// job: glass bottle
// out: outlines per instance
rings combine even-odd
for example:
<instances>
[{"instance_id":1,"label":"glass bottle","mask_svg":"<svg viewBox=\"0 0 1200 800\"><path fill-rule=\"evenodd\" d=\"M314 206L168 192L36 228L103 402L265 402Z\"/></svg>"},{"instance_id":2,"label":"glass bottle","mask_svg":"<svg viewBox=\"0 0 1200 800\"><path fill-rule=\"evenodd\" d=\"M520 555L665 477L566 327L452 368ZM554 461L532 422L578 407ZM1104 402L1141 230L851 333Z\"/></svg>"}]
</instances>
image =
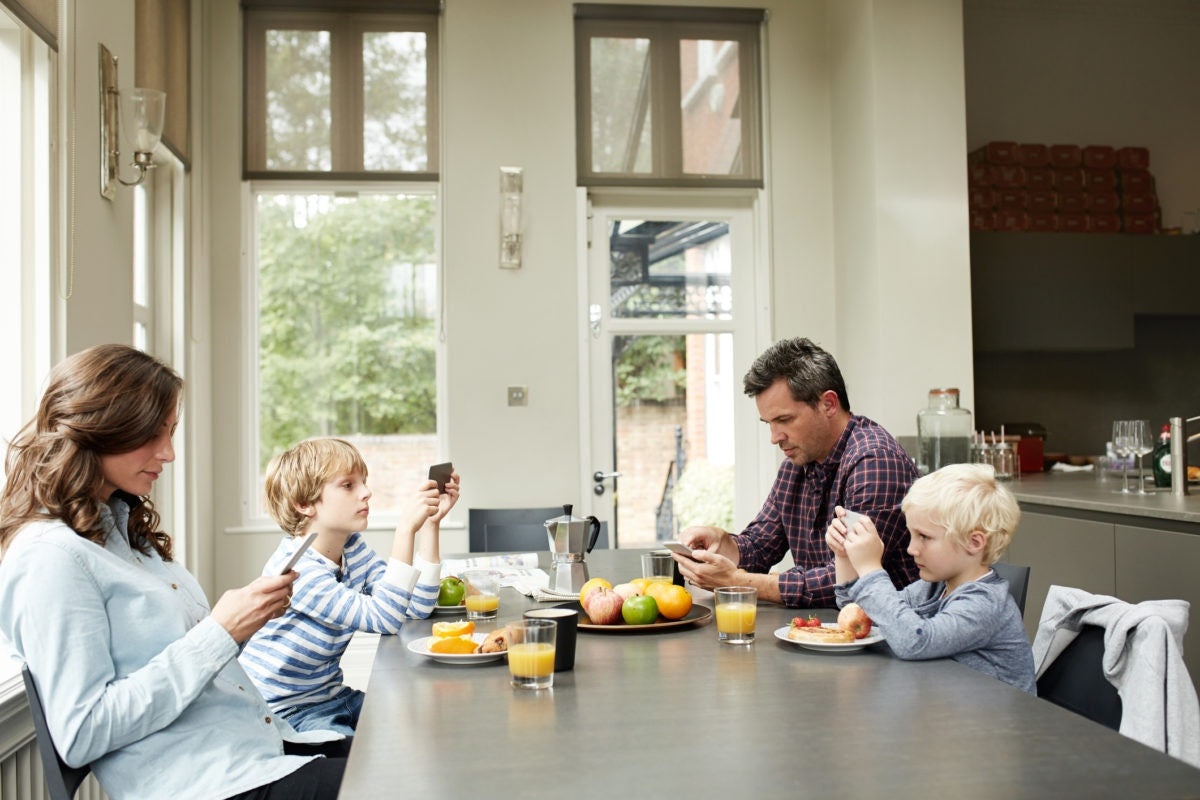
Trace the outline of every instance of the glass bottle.
<instances>
[{"instance_id":1,"label":"glass bottle","mask_svg":"<svg viewBox=\"0 0 1200 800\"><path fill-rule=\"evenodd\" d=\"M1152 453L1152 468L1156 487L1167 488L1171 486L1171 446L1170 425L1164 425L1160 434L1159 442Z\"/></svg>"},{"instance_id":2,"label":"glass bottle","mask_svg":"<svg viewBox=\"0 0 1200 800\"><path fill-rule=\"evenodd\" d=\"M955 388L939 388L929 390L927 408L920 410L917 416L918 442L918 469L923 475L934 471L948 464L969 462L970 456L970 446L973 433L972 415L970 411L959 407L959 390Z\"/></svg>"}]
</instances>

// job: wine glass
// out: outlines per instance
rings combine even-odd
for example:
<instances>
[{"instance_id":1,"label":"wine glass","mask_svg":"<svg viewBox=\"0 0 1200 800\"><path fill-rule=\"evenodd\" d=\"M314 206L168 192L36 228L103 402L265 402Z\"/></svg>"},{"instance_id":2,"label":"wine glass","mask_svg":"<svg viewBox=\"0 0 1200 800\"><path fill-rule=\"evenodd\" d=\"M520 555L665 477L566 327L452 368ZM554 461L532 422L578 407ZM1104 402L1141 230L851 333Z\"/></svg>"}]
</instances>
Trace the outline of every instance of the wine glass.
<instances>
[{"instance_id":1,"label":"wine glass","mask_svg":"<svg viewBox=\"0 0 1200 800\"><path fill-rule=\"evenodd\" d=\"M1128 484L1128 458L1132 452L1129 436L1130 426L1130 420L1121 420L1113 422L1112 445L1114 450L1120 458L1123 477L1123 489L1114 491L1122 493L1131 493Z\"/></svg>"},{"instance_id":2,"label":"wine glass","mask_svg":"<svg viewBox=\"0 0 1200 800\"><path fill-rule=\"evenodd\" d=\"M1151 453L1153 449L1153 440L1152 431L1148 420L1132 420L1131 425L1130 439L1132 452L1138 456L1138 494L1151 494L1145 490L1145 481L1143 461L1144 455Z\"/></svg>"}]
</instances>

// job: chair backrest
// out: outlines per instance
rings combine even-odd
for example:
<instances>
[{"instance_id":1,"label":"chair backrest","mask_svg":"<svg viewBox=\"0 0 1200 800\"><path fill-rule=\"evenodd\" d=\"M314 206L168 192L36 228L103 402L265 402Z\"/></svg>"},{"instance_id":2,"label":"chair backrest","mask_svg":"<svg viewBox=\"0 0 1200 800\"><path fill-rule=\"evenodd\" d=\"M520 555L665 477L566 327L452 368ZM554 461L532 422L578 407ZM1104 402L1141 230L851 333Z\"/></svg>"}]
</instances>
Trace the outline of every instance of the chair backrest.
<instances>
[{"instance_id":1,"label":"chair backrest","mask_svg":"<svg viewBox=\"0 0 1200 800\"><path fill-rule=\"evenodd\" d=\"M1104 628L1092 625L1083 625L1080 632L1046 668L1037 681L1038 696L1118 731L1122 715L1122 702L1116 689L1103 674Z\"/></svg>"},{"instance_id":2,"label":"chair backrest","mask_svg":"<svg viewBox=\"0 0 1200 800\"><path fill-rule=\"evenodd\" d=\"M47 787L51 800L73 800L77 790L90 772L90 766L76 768L66 765L58 754L50 735L43 708L31 673L27 665L23 665L22 670L29 706L35 729L37 744Z\"/></svg>"},{"instance_id":3,"label":"chair backrest","mask_svg":"<svg viewBox=\"0 0 1200 800\"><path fill-rule=\"evenodd\" d=\"M1016 565L1000 562L991 564L993 570L1008 583L1009 590L1015 601L1023 618L1024 616L1030 570L1029 566Z\"/></svg>"},{"instance_id":4,"label":"chair backrest","mask_svg":"<svg viewBox=\"0 0 1200 800\"><path fill-rule=\"evenodd\" d=\"M470 508L468 512L469 541L468 546L470 552L540 551L549 549L545 521L564 515L562 506L541 508L495 509ZM595 548L608 548L607 523L602 521Z\"/></svg>"}]
</instances>

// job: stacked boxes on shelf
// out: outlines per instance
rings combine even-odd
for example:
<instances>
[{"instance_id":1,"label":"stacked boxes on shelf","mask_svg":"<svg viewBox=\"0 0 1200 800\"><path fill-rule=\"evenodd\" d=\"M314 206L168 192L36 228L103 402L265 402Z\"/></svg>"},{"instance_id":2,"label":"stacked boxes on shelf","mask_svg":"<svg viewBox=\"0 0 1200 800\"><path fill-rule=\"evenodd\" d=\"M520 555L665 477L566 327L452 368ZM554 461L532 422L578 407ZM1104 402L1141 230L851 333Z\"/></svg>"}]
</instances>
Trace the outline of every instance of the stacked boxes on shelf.
<instances>
[{"instance_id":1,"label":"stacked boxes on shelf","mask_svg":"<svg viewBox=\"0 0 1200 800\"><path fill-rule=\"evenodd\" d=\"M1149 171L1149 153L1145 147L1129 147L1023 144L998 140L971 152L968 158L970 223L972 230L1156 233L1162 220L1153 176Z\"/></svg>"}]
</instances>

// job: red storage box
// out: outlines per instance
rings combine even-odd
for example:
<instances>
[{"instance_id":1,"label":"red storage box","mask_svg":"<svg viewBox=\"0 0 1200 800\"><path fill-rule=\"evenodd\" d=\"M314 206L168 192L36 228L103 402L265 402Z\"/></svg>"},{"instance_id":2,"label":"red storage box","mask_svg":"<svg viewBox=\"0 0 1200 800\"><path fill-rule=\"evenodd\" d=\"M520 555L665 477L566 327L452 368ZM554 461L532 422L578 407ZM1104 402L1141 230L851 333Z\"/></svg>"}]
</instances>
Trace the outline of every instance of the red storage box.
<instances>
[{"instance_id":1,"label":"red storage box","mask_svg":"<svg viewBox=\"0 0 1200 800\"><path fill-rule=\"evenodd\" d=\"M970 213L970 228L973 230L981 230L990 231L996 229L996 212L989 209L972 209Z\"/></svg>"},{"instance_id":2,"label":"red storage box","mask_svg":"<svg viewBox=\"0 0 1200 800\"><path fill-rule=\"evenodd\" d=\"M1114 191L1109 192L1093 192L1089 194L1088 209L1092 214L1111 214L1115 215L1120 208L1120 196Z\"/></svg>"},{"instance_id":3,"label":"red storage box","mask_svg":"<svg viewBox=\"0 0 1200 800\"><path fill-rule=\"evenodd\" d=\"M1084 148L1082 154L1084 168L1093 169L1114 169L1117 165L1117 158L1116 151L1110 146L1102 146L1092 145Z\"/></svg>"},{"instance_id":4,"label":"red storage box","mask_svg":"<svg viewBox=\"0 0 1200 800\"><path fill-rule=\"evenodd\" d=\"M1157 212L1159 207L1156 194L1150 193L1140 193L1132 194L1126 193L1122 199L1122 210L1128 214L1153 214Z\"/></svg>"},{"instance_id":5,"label":"red storage box","mask_svg":"<svg viewBox=\"0 0 1200 800\"><path fill-rule=\"evenodd\" d=\"M1149 168L1149 153L1147 148L1141 147L1131 147L1127 146L1117 150L1117 164L1120 169L1139 169L1144 170Z\"/></svg>"},{"instance_id":6,"label":"red storage box","mask_svg":"<svg viewBox=\"0 0 1200 800\"><path fill-rule=\"evenodd\" d=\"M1055 187L1059 192L1084 191L1086 187L1083 170L1079 169L1055 169L1053 173Z\"/></svg>"},{"instance_id":7,"label":"red storage box","mask_svg":"<svg viewBox=\"0 0 1200 800\"><path fill-rule=\"evenodd\" d=\"M1087 232L1089 221L1086 213L1059 213L1059 230L1069 232Z\"/></svg>"},{"instance_id":8,"label":"red storage box","mask_svg":"<svg viewBox=\"0 0 1200 800\"><path fill-rule=\"evenodd\" d=\"M1026 208L1032 212L1054 212L1057 208L1058 200L1057 195L1053 190L1045 189L1035 189L1027 191L1027 197Z\"/></svg>"},{"instance_id":9,"label":"red storage box","mask_svg":"<svg viewBox=\"0 0 1200 800\"><path fill-rule=\"evenodd\" d=\"M1049 232L1058 231L1059 225L1058 214L1052 211L1041 211L1029 213L1029 221L1028 230L1036 232Z\"/></svg>"},{"instance_id":10,"label":"red storage box","mask_svg":"<svg viewBox=\"0 0 1200 800\"><path fill-rule=\"evenodd\" d=\"M1027 206L1027 192L1023 189L1000 189L995 192L996 198L995 206L999 209L1025 209Z\"/></svg>"},{"instance_id":11,"label":"red storage box","mask_svg":"<svg viewBox=\"0 0 1200 800\"><path fill-rule=\"evenodd\" d=\"M996 230L1007 231L1024 231L1028 229L1029 223L1029 217L1028 213L1020 209L1004 209L996 212Z\"/></svg>"},{"instance_id":12,"label":"red storage box","mask_svg":"<svg viewBox=\"0 0 1200 800\"><path fill-rule=\"evenodd\" d=\"M1052 189L1054 185L1054 171L1047 167L1025 167L1025 186L1029 189Z\"/></svg>"},{"instance_id":13,"label":"red storage box","mask_svg":"<svg viewBox=\"0 0 1200 800\"><path fill-rule=\"evenodd\" d=\"M1090 216L1089 228L1092 232L1103 233L1115 233L1120 232L1122 225L1121 216L1115 213L1107 213L1105 214L1094 214Z\"/></svg>"},{"instance_id":14,"label":"red storage box","mask_svg":"<svg viewBox=\"0 0 1200 800\"><path fill-rule=\"evenodd\" d=\"M1028 167L1041 167L1046 166L1050 163L1049 151L1046 145L1039 144L1020 144L1017 149L1017 161L1020 165Z\"/></svg>"},{"instance_id":15,"label":"red storage box","mask_svg":"<svg viewBox=\"0 0 1200 800\"><path fill-rule=\"evenodd\" d=\"M1022 188L1025 184L1026 174L1024 168L1016 165L995 165L993 168L993 185L998 188Z\"/></svg>"},{"instance_id":16,"label":"red storage box","mask_svg":"<svg viewBox=\"0 0 1200 800\"><path fill-rule=\"evenodd\" d=\"M1079 213L1086 212L1088 208L1089 195L1085 192L1079 191L1061 191L1057 193L1058 204L1057 207L1060 212L1069 213Z\"/></svg>"},{"instance_id":17,"label":"red storage box","mask_svg":"<svg viewBox=\"0 0 1200 800\"><path fill-rule=\"evenodd\" d=\"M1115 170L1111 169L1084 169L1086 189L1093 192L1102 192L1115 191L1117 187L1116 174Z\"/></svg>"},{"instance_id":18,"label":"red storage box","mask_svg":"<svg viewBox=\"0 0 1200 800\"><path fill-rule=\"evenodd\" d=\"M1149 171L1142 169L1133 169L1129 170L1122 170L1119 174L1119 181L1122 191L1129 193L1149 193L1155 191L1155 182L1153 176Z\"/></svg>"},{"instance_id":19,"label":"red storage box","mask_svg":"<svg viewBox=\"0 0 1200 800\"><path fill-rule=\"evenodd\" d=\"M992 165L981 163L970 164L968 173L969 177L969 186L991 186L993 182L992 169Z\"/></svg>"},{"instance_id":20,"label":"red storage box","mask_svg":"<svg viewBox=\"0 0 1200 800\"><path fill-rule=\"evenodd\" d=\"M1017 143L1008 141L994 141L987 144L983 147L969 153L969 163L975 163L981 162L993 164L1017 164Z\"/></svg>"},{"instance_id":21,"label":"red storage box","mask_svg":"<svg viewBox=\"0 0 1200 800\"><path fill-rule=\"evenodd\" d=\"M994 208L996 204L996 191L989 187L972 187L969 192L969 202L972 210L979 209L985 209L990 210Z\"/></svg>"},{"instance_id":22,"label":"red storage box","mask_svg":"<svg viewBox=\"0 0 1200 800\"><path fill-rule=\"evenodd\" d=\"M1052 145L1049 149L1050 161L1051 165L1058 168L1065 168L1078 167L1082 165L1082 152L1080 147L1076 145Z\"/></svg>"},{"instance_id":23,"label":"red storage box","mask_svg":"<svg viewBox=\"0 0 1200 800\"><path fill-rule=\"evenodd\" d=\"M1158 218L1156 214L1127 214L1123 214L1123 230L1128 233L1133 233L1148 234L1156 232L1158 225Z\"/></svg>"}]
</instances>

